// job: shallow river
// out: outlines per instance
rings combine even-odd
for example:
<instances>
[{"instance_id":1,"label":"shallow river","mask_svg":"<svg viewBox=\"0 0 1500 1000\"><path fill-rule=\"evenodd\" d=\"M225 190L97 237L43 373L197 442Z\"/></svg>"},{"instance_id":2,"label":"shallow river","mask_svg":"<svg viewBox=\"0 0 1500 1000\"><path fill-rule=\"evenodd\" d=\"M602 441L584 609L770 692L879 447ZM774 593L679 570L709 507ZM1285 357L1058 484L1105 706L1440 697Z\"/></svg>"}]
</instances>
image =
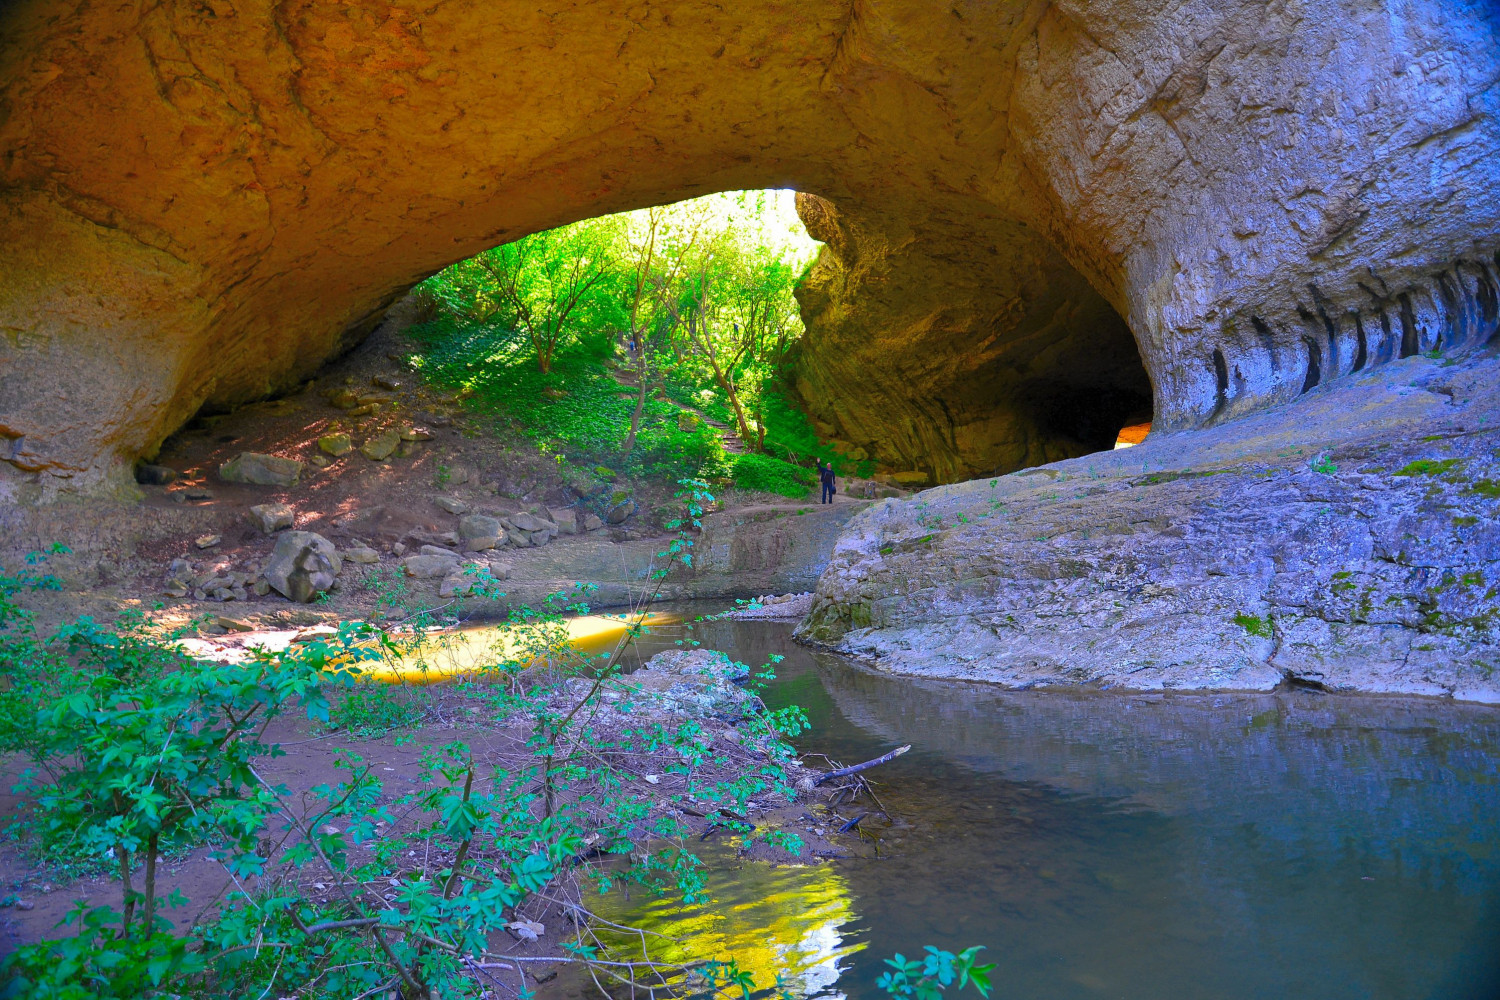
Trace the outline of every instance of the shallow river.
<instances>
[{"instance_id":1,"label":"shallow river","mask_svg":"<svg viewBox=\"0 0 1500 1000\"><path fill-rule=\"evenodd\" d=\"M909 741L914 750L878 771L878 791L899 824L881 831L881 857L775 869L721 858L711 881L714 903L692 910L684 925L669 904L640 900L611 913L685 937L683 953L735 956L765 983L778 966L791 974L799 993L874 998L880 959L894 952L985 944L1000 998L1412 998L1496 1000L1500 988L1500 710L1443 702L1339 697L1303 692L1258 696L1166 696L1030 693L884 677L794 645L786 624L716 623L698 627L697 638L754 666L772 652L786 656L768 702L801 704L814 724L798 747L855 763Z\"/></svg>"}]
</instances>

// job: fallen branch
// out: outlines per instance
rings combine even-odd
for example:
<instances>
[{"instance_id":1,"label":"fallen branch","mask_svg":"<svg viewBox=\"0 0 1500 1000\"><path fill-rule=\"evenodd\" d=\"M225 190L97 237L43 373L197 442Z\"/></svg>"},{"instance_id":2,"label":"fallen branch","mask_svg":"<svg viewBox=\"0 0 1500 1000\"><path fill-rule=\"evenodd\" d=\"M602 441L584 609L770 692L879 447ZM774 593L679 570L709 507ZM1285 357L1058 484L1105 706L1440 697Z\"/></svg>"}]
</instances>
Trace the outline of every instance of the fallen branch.
<instances>
[{"instance_id":1,"label":"fallen branch","mask_svg":"<svg viewBox=\"0 0 1500 1000\"><path fill-rule=\"evenodd\" d=\"M875 759L851 766L828 772L816 778L812 782L814 786L820 786L832 780L853 775L888 762L912 749L910 744L902 746Z\"/></svg>"}]
</instances>

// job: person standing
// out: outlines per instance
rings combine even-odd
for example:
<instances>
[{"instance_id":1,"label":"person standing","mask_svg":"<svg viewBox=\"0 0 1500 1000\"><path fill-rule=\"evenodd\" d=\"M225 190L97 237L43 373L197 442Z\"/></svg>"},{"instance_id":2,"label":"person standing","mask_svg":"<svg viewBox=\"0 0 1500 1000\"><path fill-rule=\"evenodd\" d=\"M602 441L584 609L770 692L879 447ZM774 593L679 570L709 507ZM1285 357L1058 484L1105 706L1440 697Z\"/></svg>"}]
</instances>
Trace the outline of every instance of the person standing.
<instances>
[{"instance_id":1,"label":"person standing","mask_svg":"<svg viewBox=\"0 0 1500 1000\"><path fill-rule=\"evenodd\" d=\"M821 503L832 504L834 495L836 491L835 482L835 474L831 464L825 464L819 458L818 465L821 487Z\"/></svg>"}]
</instances>

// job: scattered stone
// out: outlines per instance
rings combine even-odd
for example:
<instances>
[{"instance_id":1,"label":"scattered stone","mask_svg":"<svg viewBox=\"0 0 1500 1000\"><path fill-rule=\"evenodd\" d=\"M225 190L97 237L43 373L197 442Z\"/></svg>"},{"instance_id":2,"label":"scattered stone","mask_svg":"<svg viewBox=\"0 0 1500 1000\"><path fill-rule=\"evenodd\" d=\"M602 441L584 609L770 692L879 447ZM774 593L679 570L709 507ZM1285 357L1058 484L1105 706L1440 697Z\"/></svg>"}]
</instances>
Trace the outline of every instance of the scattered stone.
<instances>
[{"instance_id":1,"label":"scattered stone","mask_svg":"<svg viewBox=\"0 0 1500 1000\"><path fill-rule=\"evenodd\" d=\"M250 632L255 630L255 626L249 622L225 616L215 616L214 622L229 631L234 632Z\"/></svg>"},{"instance_id":2,"label":"scattered stone","mask_svg":"<svg viewBox=\"0 0 1500 1000\"><path fill-rule=\"evenodd\" d=\"M605 521L610 524L621 524L635 512L636 506L633 500L627 499L611 507L605 514Z\"/></svg>"},{"instance_id":3,"label":"scattered stone","mask_svg":"<svg viewBox=\"0 0 1500 1000\"><path fill-rule=\"evenodd\" d=\"M531 542L534 547L541 547L547 544L554 536L552 532L544 529L544 530L531 532L529 536Z\"/></svg>"},{"instance_id":4,"label":"scattered stone","mask_svg":"<svg viewBox=\"0 0 1500 1000\"><path fill-rule=\"evenodd\" d=\"M359 405L359 396L351 390L346 388L341 388L331 391L328 395L329 402L337 408L345 410L352 410Z\"/></svg>"},{"instance_id":5,"label":"scattered stone","mask_svg":"<svg viewBox=\"0 0 1500 1000\"><path fill-rule=\"evenodd\" d=\"M460 563L459 557L454 554L443 555L431 554L420 554L406 557L401 560L401 568L406 575L419 579L437 579L446 577L454 571Z\"/></svg>"},{"instance_id":6,"label":"scattered stone","mask_svg":"<svg viewBox=\"0 0 1500 1000\"><path fill-rule=\"evenodd\" d=\"M267 596L270 592L271 588L269 583L263 576L254 581L251 589L256 596Z\"/></svg>"},{"instance_id":7,"label":"scattered stone","mask_svg":"<svg viewBox=\"0 0 1500 1000\"><path fill-rule=\"evenodd\" d=\"M530 532L553 530L557 527L554 523L527 512L521 512L512 516L510 520L515 527L523 531Z\"/></svg>"},{"instance_id":8,"label":"scattered stone","mask_svg":"<svg viewBox=\"0 0 1500 1000\"><path fill-rule=\"evenodd\" d=\"M377 387L392 391L396 391L402 389L402 383L397 379L391 376L382 374L378 374L371 378L371 383Z\"/></svg>"},{"instance_id":9,"label":"scattered stone","mask_svg":"<svg viewBox=\"0 0 1500 1000\"><path fill-rule=\"evenodd\" d=\"M505 537L505 530L498 518L476 514L462 516L459 522L458 532L464 549L470 551L482 551L494 548L501 544L501 539Z\"/></svg>"},{"instance_id":10,"label":"scattered stone","mask_svg":"<svg viewBox=\"0 0 1500 1000\"><path fill-rule=\"evenodd\" d=\"M400 443L400 436L396 431L388 430L367 440L359 449L364 456L373 461L385 461L396 449Z\"/></svg>"},{"instance_id":11,"label":"scattered stone","mask_svg":"<svg viewBox=\"0 0 1500 1000\"><path fill-rule=\"evenodd\" d=\"M341 569L341 559L333 543L317 533L293 530L281 534L265 570L264 576L270 587L294 602L307 603L319 593L330 589Z\"/></svg>"},{"instance_id":12,"label":"scattered stone","mask_svg":"<svg viewBox=\"0 0 1500 1000\"><path fill-rule=\"evenodd\" d=\"M506 533L510 543L519 548L528 548L532 546L531 535L516 528L509 528Z\"/></svg>"},{"instance_id":13,"label":"scattered stone","mask_svg":"<svg viewBox=\"0 0 1500 1000\"><path fill-rule=\"evenodd\" d=\"M343 554L348 561L359 564L371 564L379 562L380 557L377 551L367 546L358 545L346 549Z\"/></svg>"},{"instance_id":14,"label":"scattered stone","mask_svg":"<svg viewBox=\"0 0 1500 1000\"><path fill-rule=\"evenodd\" d=\"M455 550L442 546L430 544L423 544L419 550L419 554L426 555L460 558L460 554Z\"/></svg>"},{"instance_id":15,"label":"scattered stone","mask_svg":"<svg viewBox=\"0 0 1500 1000\"><path fill-rule=\"evenodd\" d=\"M422 427L408 426L401 430L400 434L404 441L413 442L421 442L431 440L433 436L430 431Z\"/></svg>"},{"instance_id":16,"label":"scattered stone","mask_svg":"<svg viewBox=\"0 0 1500 1000\"><path fill-rule=\"evenodd\" d=\"M202 501L208 501L214 499L214 494L209 490L202 488L195 488L186 490L182 494L186 500L195 502Z\"/></svg>"},{"instance_id":17,"label":"scattered stone","mask_svg":"<svg viewBox=\"0 0 1500 1000\"><path fill-rule=\"evenodd\" d=\"M292 527L294 523L295 515L294 509L283 503L267 503L250 507L247 512L250 522L265 534L271 534L279 530Z\"/></svg>"},{"instance_id":18,"label":"scattered stone","mask_svg":"<svg viewBox=\"0 0 1500 1000\"><path fill-rule=\"evenodd\" d=\"M178 558L171 561L168 571L172 579L181 580L187 579L188 575L193 572L193 565L187 560Z\"/></svg>"},{"instance_id":19,"label":"scattered stone","mask_svg":"<svg viewBox=\"0 0 1500 1000\"><path fill-rule=\"evenodd\" d=\"M553 509L549 510L552 521L556 523L560 534L575 535L579 532L578 519L578 511L572 507L564 509Z\"/></svg>"},{"instance_id":20,"label":"scattered stone","mask_svg":"<svg viewBox=\"0 0 1500 1000\"><path fill-rule=\"evenodd\" d=\"M509 562L494 560L490 560L489 565L490 573L493 578L497 580L508 580L513 572L513 565Z\"/></svg>"},{"instance_id":21,"label":"scattered stone","mask_svg":"<svg viewBox=\"0 0 1500 1000\"><path fill-rule=\"evenodd\" d=\"M470 478L470 473L469 469L463 466L452 466L448 472L448 481L450 485L462 485L468 482Z\"/></svg>"},{"instance_id":22,"label":"scattered stone","mask_svg":"<svg viewBox=\"0 0 1500 1000\"><path fill-rule=\"evenodd\" d=\"M187 596L189 592L187 586L175 581L171 581L165 586L162 592L164 595L176 598L182 598Z\"/></svg>"},{"instance_id":23,"label":"scattered stone","mask_svg":"<svg viewBox=\"0 0 1500 1000\"><path fill-rule=\"evenodd\" d=\"M178 477L177 472L170 468L164 466L152 464L143 464L136 467L135 472L135 479L138 484L145 485L156 485L165 486L175 481Z\"/></svg>"},{"instance_id":24,"label":"scattered stone","mask_svg":"<svg viewBox=\"0 0 1500 1000\"><path fill-rule=\"evenodd\" d=\"M199 550L211 548L219 545L222 541L222 537L217 534L206 534L196 538L194 544Z\"/></svg>"},{"instance_id":25,"label":"scattered stone","mask_svg":"<svg viewBox=\"0 0 1500 1000\"><path fill-rule=\"evenodd\" d=\"M459 538L456 532L452 531L442 532L434 532L418 530L414 530L408 533L407 537L418 544L428 544L439 545L450 548L456 548L459 544Z\"/></svg>"},{"instance_id":26,"label":"scattered stone","mask_svg":"<svg viewBox=\"0 0 1500 1000\"><path fill-rule=\"evenodd\" d=\"M377 402L373 402L358 406L348 411L350 416L355 418L374 415L378 414L381 410L381 404Z\"/></svg>"},{"instance_id":27,"label":"scattered stone","mask_svg":"<svg viewBox=\"0 0 1500 1000\"><path fill-rule=\"evenodd\" d=\"M320 469L326 468L331 464L331 460L325 455L321 453L315 453L309 458L308 463L314 467Z\"/></svg>"},{"instance_id":28,"label":"scattered stone","mask_svg":"<svg viewBox=\"0 0 1500 1000\"><path fill-rule=\"evenodd\" d=\"M489 564L470 562L462 565L449 573L440 584L438 593L440 597L467 596L484 585L486 573L495 580Z\"/></svg>"},{"instance_id":29,"label":"scattered stone","mask_svg":"<svg viewBox=\"0 0 1500 1000\"><path fill-rule=\"evenodd\" d=\"M219 467L219 476L226 482L271 486L288 487L295 486L298 482L304 466L302 462L277 456L244 451Z\"/></svg>"},{"instance_id":30,"label":"scattered stone","mask_svg":"<svg viewBox=\"0 0 1500 1000\"><path fill-rule=\"evenodd\" d=\"M455 498L447 497L437 497L434 501L437 506L448 513L456 515L464 515L468 510L468 505L462 501Z\"/></svg>"},{"instance_id":31,"label":"scattered stone","mask_svg":"<svg viewBox=\"0 0 1500 1000\"><path fill-rule=\"evenodd\" d=\"M335 457L341 457L350 453L353 449L352 441L350 435L345 432L337 432L324 435L318 439L318 447L322 452Z\"/></svg>"},{"instance_id":32,"label":"scattered stone","mask_svg":"<svg viewBox=\"0 0 1500 1000\"><path fill-rule=\"evenodd\" d=\"M598 530L604 526L604 522L596 515L592 513L589 513L584 516L583 525L584 530L589 532Z\"/></svg>"},{"instance_id":33,"label":"scattered stone","mask_svg":"<svg viewBox=\"0 0 1500 1000\"><path fill-rule=\"evenodd\" d=\"M399 446L396 453L399 458L409 458L418 452L420 444L419 442L403 440Z\"/></svg>"},{"instance_id":34,"label":"scattered stone","mask_svg":"<svg viewBox=\"0 0 1500 1000\"><path fill-rule=\"evenodd\" d=\"M402 556L405 552L407 547L404 543L399 541L392 545L391 550L392 554L398 557Z\"/></svg>"}]
</instances>

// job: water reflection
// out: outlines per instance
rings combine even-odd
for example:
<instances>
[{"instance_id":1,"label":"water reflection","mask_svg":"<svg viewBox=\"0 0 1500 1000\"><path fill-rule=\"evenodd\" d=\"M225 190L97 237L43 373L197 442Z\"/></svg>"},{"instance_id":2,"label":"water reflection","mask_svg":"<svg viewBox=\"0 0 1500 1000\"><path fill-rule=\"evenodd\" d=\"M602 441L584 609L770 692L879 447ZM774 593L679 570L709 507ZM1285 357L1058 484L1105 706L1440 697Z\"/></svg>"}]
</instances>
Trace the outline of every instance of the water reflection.
<instances>
[{"instance_id":1,"label":"water reflection","mask_svg":"<svg viewBox=\"0 0 1500 1000\"><path fill-rule=\"evenodd\" d=\"M673 613L623 615L599 614L577 616L546 625L507 624L436 630L401 643L402 653L360 663L360 672L370 679L388 683L429 684L483 673L502 667L535 663L549 651L565 647L588 656L612 651L633 623L643 623L658 634L650 648L660 647L660 639L681 620ZM640 650L631 650L632 663L640 658Z\"/></svg>"},{"instance_id":2,"label":"water reflection","mask_svg":"<svg viewBox=\"0 0 1500 1000\"><path fill-rule=\"evenodd\" d=\"M602 915L672 939L652 938L651 957L658 961L684 963L702 959L735 960L741 968L752 972L758 985L771 986L781 974L794 996L844 995L835 988L842 974L844 959L864 945L848 937L855 919L849 888L842 874L830 865L776 866L739 862L720 854L705 854L703 859L715 868L710 902L685 908L662 897L628 900L617 892L595 900L592 907ZM639 954L639 945L618 933L609 940L623 952ZM568 992L579 993L582 984L574 982Z\"/></svg>"},{"instance_id":3,"label":"water reflection","mask_svg":"<svg viewBox=\"0 0 1500 1000\"><path fill-rule=\"evenodd\" d=\"M1500 713L1482 705L1294 693L1246 696L1135 696L1006 692L982 686L890 678L791 645L786 627L763 623L720 623L698 629L697 638L755 665L772 652L786 655L771 701L801 703L816 726L801 745L852 762L911 741L915 750L879 771L882 797L903 822L883 833L884 858L778 872L742 865L719 872L713 885L718 917L697 914L694 925L718 929L683 945L755 949L757 969L773 961L779 942L799 942L792 955L823 953L802 942L827 939L844 958L836 988L851 997L874 998L880 958L897 951L985 944L999 967L996 996L1007 998L1483 998L1500 997L1500 766ZM775 883L821 872L838 881L842 910L818 909ZM653 901L622 913L666 925L669 905Z\"/></svg>"}]
</instances>

